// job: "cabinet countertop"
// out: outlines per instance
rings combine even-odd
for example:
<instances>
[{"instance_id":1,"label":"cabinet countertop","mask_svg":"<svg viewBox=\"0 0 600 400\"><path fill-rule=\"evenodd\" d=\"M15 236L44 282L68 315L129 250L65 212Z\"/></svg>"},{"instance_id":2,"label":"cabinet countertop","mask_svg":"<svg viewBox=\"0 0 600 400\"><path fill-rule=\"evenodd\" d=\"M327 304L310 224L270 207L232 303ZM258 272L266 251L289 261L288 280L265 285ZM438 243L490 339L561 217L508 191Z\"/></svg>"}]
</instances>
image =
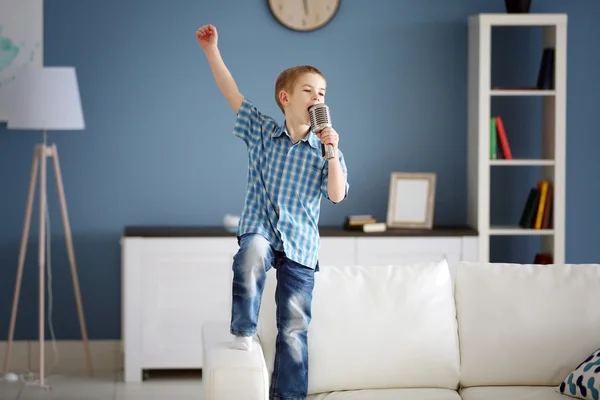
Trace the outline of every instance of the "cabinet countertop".
<instances>
[{"instance_id":1,"label":"cabinet countertop","mask_svg":"<svg viewBox=\"0 0 600 400\"><path fill-rule=\"evenodd\" d=\"M425 237L448 237L477 236L477 231L471 227L465 226L435 226L431 229L401 229L389 228L383 232L377 232L367 233L355 230L347 230L342 227L336 226L320 226L319 228L321 237ZM175 237L235 237L235 233L230 232L221 226L152 226L138 225L124 227L124 237L162 237L166 238Z\"/></svg>"}]
</instances>

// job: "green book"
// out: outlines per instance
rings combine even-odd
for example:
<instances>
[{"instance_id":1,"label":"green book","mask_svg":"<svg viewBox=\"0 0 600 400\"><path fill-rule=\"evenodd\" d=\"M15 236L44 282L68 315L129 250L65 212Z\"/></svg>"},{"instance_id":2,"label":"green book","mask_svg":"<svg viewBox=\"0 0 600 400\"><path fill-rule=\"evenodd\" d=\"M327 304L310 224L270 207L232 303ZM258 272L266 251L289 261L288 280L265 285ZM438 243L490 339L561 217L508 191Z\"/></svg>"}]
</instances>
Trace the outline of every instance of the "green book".
<instances>
[{"instance_id":1,"label":"green book","mask_svg":"<svg viewBox=\"0 0 600 400\"><path fill-rule=\"evenodd\" d=\"M497 158L497 140L496 123L496 119L495 117L491 117L490 122L490 159L493 159L492 160Z\"/></svg>"}]
</instances>

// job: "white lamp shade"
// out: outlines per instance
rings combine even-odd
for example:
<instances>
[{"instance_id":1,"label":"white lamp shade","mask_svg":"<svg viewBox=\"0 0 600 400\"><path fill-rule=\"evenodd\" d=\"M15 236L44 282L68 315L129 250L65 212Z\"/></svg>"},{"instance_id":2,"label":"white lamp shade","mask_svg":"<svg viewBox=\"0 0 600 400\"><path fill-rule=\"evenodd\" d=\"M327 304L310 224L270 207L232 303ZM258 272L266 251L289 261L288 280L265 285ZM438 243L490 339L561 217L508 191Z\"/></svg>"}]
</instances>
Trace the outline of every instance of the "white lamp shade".
<instances>
[{"instance_id":1,"label":"white lamp shade","mask_svg":"<svg viewBox=\"0 0 600 400\"><path fill-rule=\"evenodd\" d=\"M8 116L7 129L42 130L79 130L85 127L76 73L74 67L35 67L27 66L21 71L13 83L9 102L11 106Z\"/></svg>"}]
</instances>

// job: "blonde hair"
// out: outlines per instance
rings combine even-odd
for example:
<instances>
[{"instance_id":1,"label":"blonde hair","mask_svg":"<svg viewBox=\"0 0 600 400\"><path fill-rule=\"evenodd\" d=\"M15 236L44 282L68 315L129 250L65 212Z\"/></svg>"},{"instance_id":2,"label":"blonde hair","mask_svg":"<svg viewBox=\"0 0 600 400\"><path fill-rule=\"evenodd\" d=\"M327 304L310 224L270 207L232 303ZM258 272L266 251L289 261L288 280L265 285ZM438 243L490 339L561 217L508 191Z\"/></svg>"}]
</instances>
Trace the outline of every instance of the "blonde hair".
<instances>
[{"instance_id":1,"label":"blonde hair","mask_svg":"<svg viewBox=\"0 0 600 400\"><path fill-rule=\"evenodd\" d=\"M315 67L308 65L302 65L289 68L281 72L277 78L275 84L275 99L277 104L283 113L285 112L282 104L279 99L279 93L283 90L291 94L294 86L299 76L306 73L311 73L319 75L324 79L325 79L324 75Z\"/></svg>"}]
</instances>

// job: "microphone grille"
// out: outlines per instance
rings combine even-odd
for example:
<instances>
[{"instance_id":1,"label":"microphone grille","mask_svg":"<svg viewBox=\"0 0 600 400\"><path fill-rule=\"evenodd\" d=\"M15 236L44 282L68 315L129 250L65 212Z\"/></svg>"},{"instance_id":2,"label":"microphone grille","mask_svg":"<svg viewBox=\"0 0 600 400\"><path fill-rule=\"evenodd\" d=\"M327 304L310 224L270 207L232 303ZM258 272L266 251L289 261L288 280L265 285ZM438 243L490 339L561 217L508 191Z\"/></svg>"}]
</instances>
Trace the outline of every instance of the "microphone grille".
<instances>
[{"instance_id":1,"label":"microphone grille","mask_svg":"<svg viewBox=\"0 0 600 400\"><path fill-rule=\"evenodd\" d=\"M319 103L309 108L309 115L310 119L311 129L314 133L318 133L326 128L331 128L332 126L329 108L325 103Z\"/></svg>"}]
</instances>

